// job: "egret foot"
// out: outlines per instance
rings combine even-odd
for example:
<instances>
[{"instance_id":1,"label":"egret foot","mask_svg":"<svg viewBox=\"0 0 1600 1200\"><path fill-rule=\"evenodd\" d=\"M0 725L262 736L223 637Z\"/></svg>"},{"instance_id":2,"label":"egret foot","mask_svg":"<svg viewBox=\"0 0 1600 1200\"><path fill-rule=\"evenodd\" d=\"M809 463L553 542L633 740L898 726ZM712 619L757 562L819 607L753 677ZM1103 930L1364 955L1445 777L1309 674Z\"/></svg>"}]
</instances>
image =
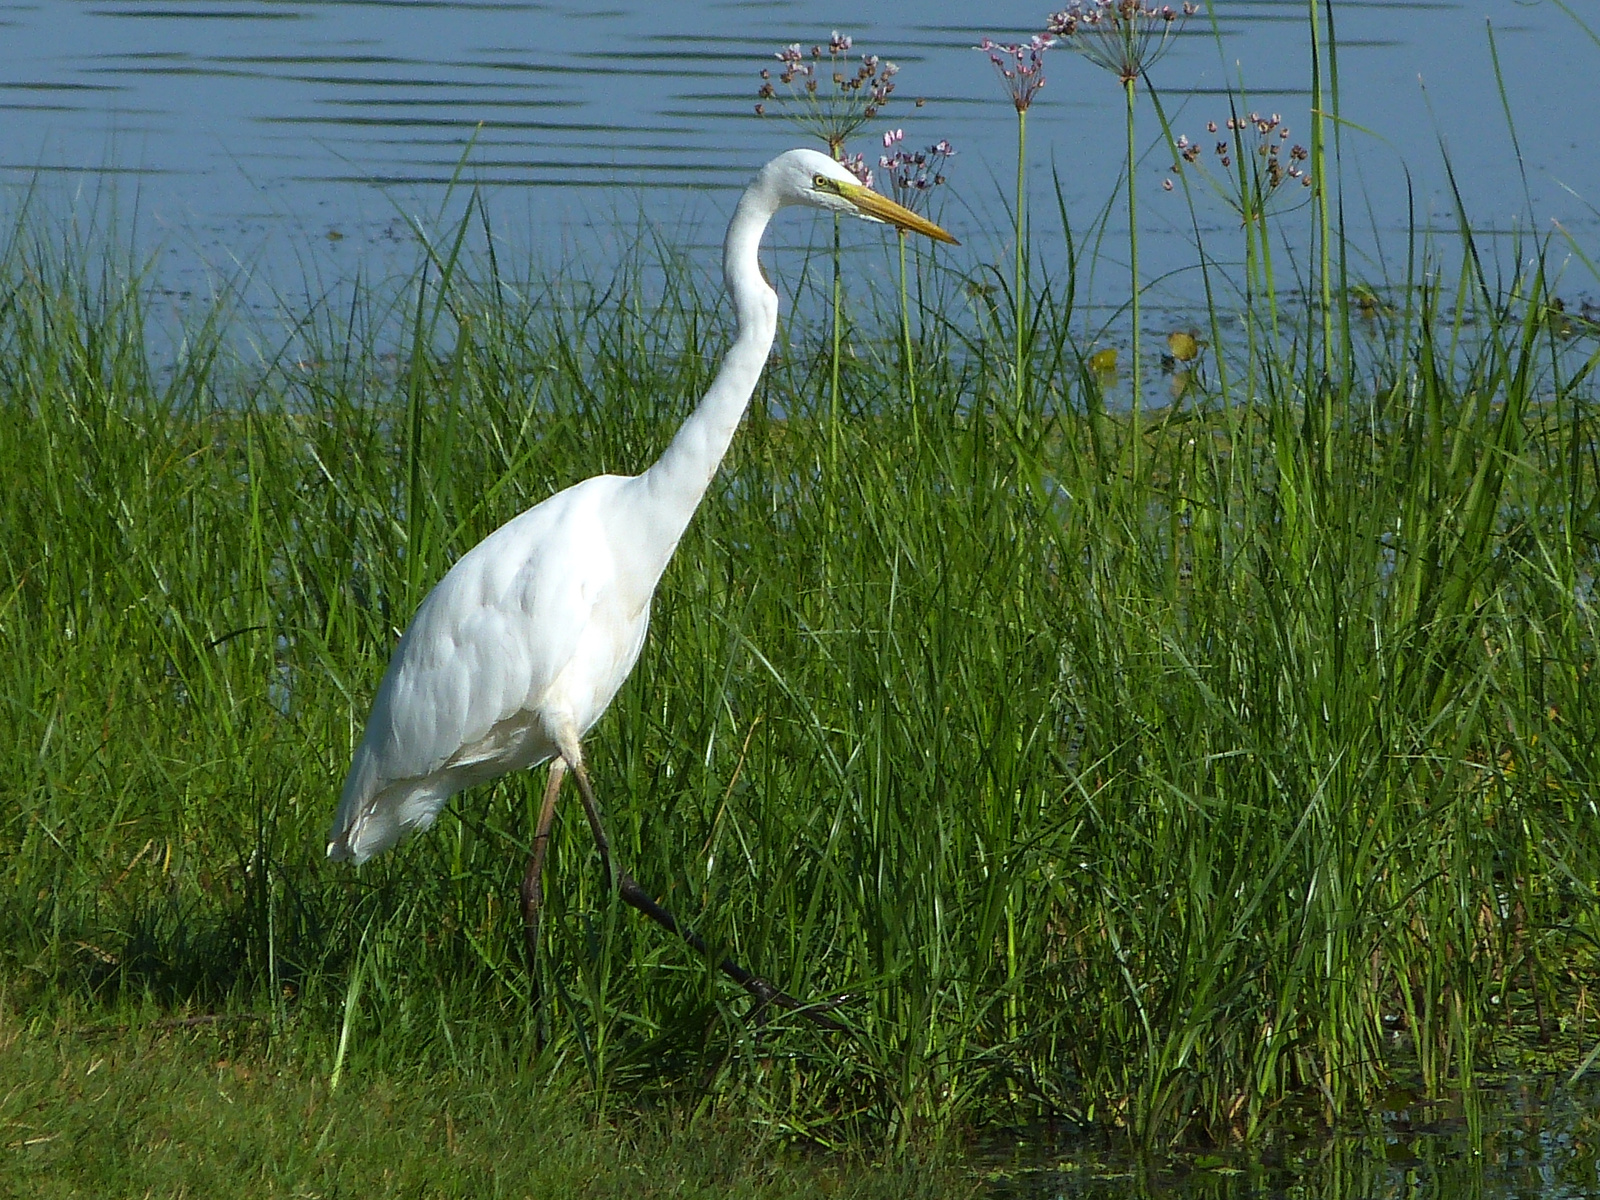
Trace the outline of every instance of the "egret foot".
<instances>
[{"instance_id":1,"label":"egret foot","mask_svg":"<svg viewBox=\"0 0 1600 1200\"><path fill-rule=\"evenodd\" d=\"M709 951L703 940L691 930L681 927L677 920L628 874L614 864L597 803L585 768L580 758L572 767L579 789L581 799L606 872L624 901L682 939L699 954L709 956ZM826 1010L838 1006L839 1000L805 1005L762 978L746 970L729 958L723 958L718 964L720 970L742 987L758 1001L758 1006L773 1005L805 1017L819 1027L833 1031L843 1031L845 1027L825 1014Z\"/></svg>"}]
</instances>

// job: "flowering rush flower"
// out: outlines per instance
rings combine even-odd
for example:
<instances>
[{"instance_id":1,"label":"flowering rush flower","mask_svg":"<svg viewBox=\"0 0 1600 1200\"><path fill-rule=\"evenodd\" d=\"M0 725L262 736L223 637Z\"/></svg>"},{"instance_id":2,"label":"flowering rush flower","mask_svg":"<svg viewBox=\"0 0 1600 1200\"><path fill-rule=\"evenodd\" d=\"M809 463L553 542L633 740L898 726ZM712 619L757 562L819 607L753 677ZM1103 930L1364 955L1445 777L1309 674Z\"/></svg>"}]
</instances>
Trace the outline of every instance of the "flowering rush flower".
<instances>
[{"instance_id":1,"label":"flowering rush flower","mask_svg":"<svg viewBox=\"0 0 1600 1200\"><path fill-rule=\"evenodd\" d=\"M922 150L908 150L900 148L904 138L904 130L896 129L885 133L882 140L884 149L891 152L879 156L879 167L886 172L895 201L914 211L919 211L933 189L946 183L943 168L950 157L956 153L950 142L943 139Z\"/></svg>"},{"instance_id":2,"label":"flowering rush flower","mask_svg":"<svg viewBox=\"0 0 1600 1200\"><path fill-rule=\"evenodd\" d=\"M1280 189L1297 182L1301 188L1310 188L1314 184L1306 165L1310 153L1301 144L1290 144L1290 130L1277 112L1267 115L1252 111L1248 117L1229 118L1224 124L1227 137L1214 143L1213 156L1224 172L1232 171L1236 158L1245 178L1246 195L1242 206L1231 190L1218 189L1246 222L1263 215L1280 195ZM1172 173L1181 174L1185 164L1194 165L1205 171L1201 145L1180 134L1174 142L1180 161L1173 163ZM1207 133L1214 135L1220 130L1216 121L1207 123ZM1171 178L1163 182L1167 190L1172 190Z\"/></svg>"},{"instance_id":3,"label":"flowering rush flower","mask_svg":"<svg viewBox=\"0 0 1600 1200\"><path fill-rule=\"evenodd\" d=\"M1167 49L1171 40L1188 18L1199 10L1196 3L1186 2L1179 7L1147 5L1140 0L1077 0L1067 8L1049 15L1047 31L1092 62L1116 74L1124 84L1137 80Z\"/></svg>"},{"instance_id":4,"label":"flowering rush flower","mask_svg":"<svg viewBox=\"0 0 1600 1200\"><path fill-rule=\"evenodd\" d=\"M845 141L881 111L894 89L898 66L875 55L865 53L854 66L847 60L853 48L853 38L834 29L825 46L818 44L805 51L799 43L791 43L774 53L779 65L775 85L772 68L762 69L756 114L766 115L768 102L775 102L783 115L806 133L825 142L833 156L850 167L843 150ZM859 163L858 176L867 169Z\"/></svg>"},{"instance_id":5,"label":"flowering rush flower","mask_svg":"<svg viewBox=\"0 0 1600 1200\"><path fill-rule=\"evenodd\" d=\"M1008 92L1017 111L1024 114L1031 105L1038 90L1044 85L1043 62L1044 54L1056 43L1053 37L1035 34L1028 42L1012 44L998 43L986 36L975 49L987 53Z\"/></svg>"},{"instance_id":6,"label":"flowering rush flower","mask_svg":"<svg viewBox=\"0 0 1600 1200\"><path fill-rule=\"evenodd\" d=\"M874 177L871 168L867 165L864 154L858 152L853 155L843 155L838 159L839 163L856 176L863 185L869 188L873 186Z\"/></svg>"}]
</instances>

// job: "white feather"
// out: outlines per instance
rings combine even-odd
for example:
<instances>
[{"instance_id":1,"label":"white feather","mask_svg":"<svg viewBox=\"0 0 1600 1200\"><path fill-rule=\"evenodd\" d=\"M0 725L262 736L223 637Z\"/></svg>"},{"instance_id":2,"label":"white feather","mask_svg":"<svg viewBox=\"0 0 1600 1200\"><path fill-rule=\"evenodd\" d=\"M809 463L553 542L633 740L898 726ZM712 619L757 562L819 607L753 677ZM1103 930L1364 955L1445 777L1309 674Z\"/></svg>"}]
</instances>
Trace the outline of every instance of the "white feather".
<instances>
[{"instance_id":1,"label":"white feather","mask_svg":"<svg viewBox=\"0 0 1600 1200\"><path fill-rule=\"evenodd\" d=\"M480 781L544 761L559 752L564 732L580 739L603 713L636 661L648 625L650 587L619 588L611 514L632 479L601 475L566 489L503 525L461 558L422 603L391 658L346 782L329 843L328 856L363 861L395 844L408 828L428 828L449 796Z\"/></svg>"},{"instance_id":2,"label":"white feather","mask_svg":"<svg viewBox=\"0 0 1600 1200\"><path fill-rule=\"evenodd\" d=\"M728 447L763 368L776 331L777 297L762 277L757 250L768 221L781 207L794 203L881 220L898 210L914 229L949 236L862 189L843 167L814 150L793 150L766 164L740 200L724 242L724 273L739 332L709 390L657 462L639 477L598 476L570 487L509 521L464 555L422 602L393 654L345 783L327 847L329 857L362 862L394 845L410 829L428 829L452 794L559 754L575 768L581 763L581 739L604 712L637 660L646 633L653 591Z\"/></svg>"}]
</instances>

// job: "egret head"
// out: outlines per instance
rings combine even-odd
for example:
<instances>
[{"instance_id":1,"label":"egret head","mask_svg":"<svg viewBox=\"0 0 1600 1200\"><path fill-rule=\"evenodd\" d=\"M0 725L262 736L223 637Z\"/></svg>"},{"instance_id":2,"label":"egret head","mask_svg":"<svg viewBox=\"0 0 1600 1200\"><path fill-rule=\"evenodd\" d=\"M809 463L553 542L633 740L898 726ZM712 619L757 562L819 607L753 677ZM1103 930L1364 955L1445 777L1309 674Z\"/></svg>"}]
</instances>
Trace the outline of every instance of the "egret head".
<instances>
[{"instance_id":1,"label":"egret head","mask_svg":"<svg viewBox=\"0 0 1600 1200\"><path fill-rule=\"evenodd\" d=\"M849 170L823 153L803 148L789 151L770 162L761 172L759 182L771 187L781 205L804 205L875 222L889 224L900 230L919 233L938 241L959 245L956 239L939 226L863 185Z\"/></svg>"}]
</instances>

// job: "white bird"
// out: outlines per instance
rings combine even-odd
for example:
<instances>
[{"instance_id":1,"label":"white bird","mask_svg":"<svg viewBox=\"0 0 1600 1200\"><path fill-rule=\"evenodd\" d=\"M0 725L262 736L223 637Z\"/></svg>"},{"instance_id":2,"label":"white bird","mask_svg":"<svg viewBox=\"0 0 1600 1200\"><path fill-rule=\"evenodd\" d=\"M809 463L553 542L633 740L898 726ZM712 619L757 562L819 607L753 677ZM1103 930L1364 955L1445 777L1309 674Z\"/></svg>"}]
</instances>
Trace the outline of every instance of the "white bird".
<instances>
[{"instance_id":1,"label":"white bird","mask_svg":"<svg viewBox=\"0 0 1600 1200\"><path fill-rule=\"evenodd\" d=\"M329 858L361 863L395 845L408 830L427 830L453 794L515 770L552 763L522 891L529 954L536 950L544 853L563 774L574 774L591 828L609 872L614 870L582 755L581 740L602 715L637 661L646 634L653 592L739 425L774 341L779 300L760 269L758 247L768 222L782 207L800 205L864 218L954 243L945 230L873 191L825 154L797 148L762 167L739 201L725 237L722 264L739 331L710 388L658 460L638 476L599 475L569 487L510 520L466 553L424 599L393 653L347 777L326 848ZM624 898L673 929L676 924L624 873L615 873ZM733 968L734 976L764 999L788 1000L760 981Z\"/></svg>"}]
</instances>

